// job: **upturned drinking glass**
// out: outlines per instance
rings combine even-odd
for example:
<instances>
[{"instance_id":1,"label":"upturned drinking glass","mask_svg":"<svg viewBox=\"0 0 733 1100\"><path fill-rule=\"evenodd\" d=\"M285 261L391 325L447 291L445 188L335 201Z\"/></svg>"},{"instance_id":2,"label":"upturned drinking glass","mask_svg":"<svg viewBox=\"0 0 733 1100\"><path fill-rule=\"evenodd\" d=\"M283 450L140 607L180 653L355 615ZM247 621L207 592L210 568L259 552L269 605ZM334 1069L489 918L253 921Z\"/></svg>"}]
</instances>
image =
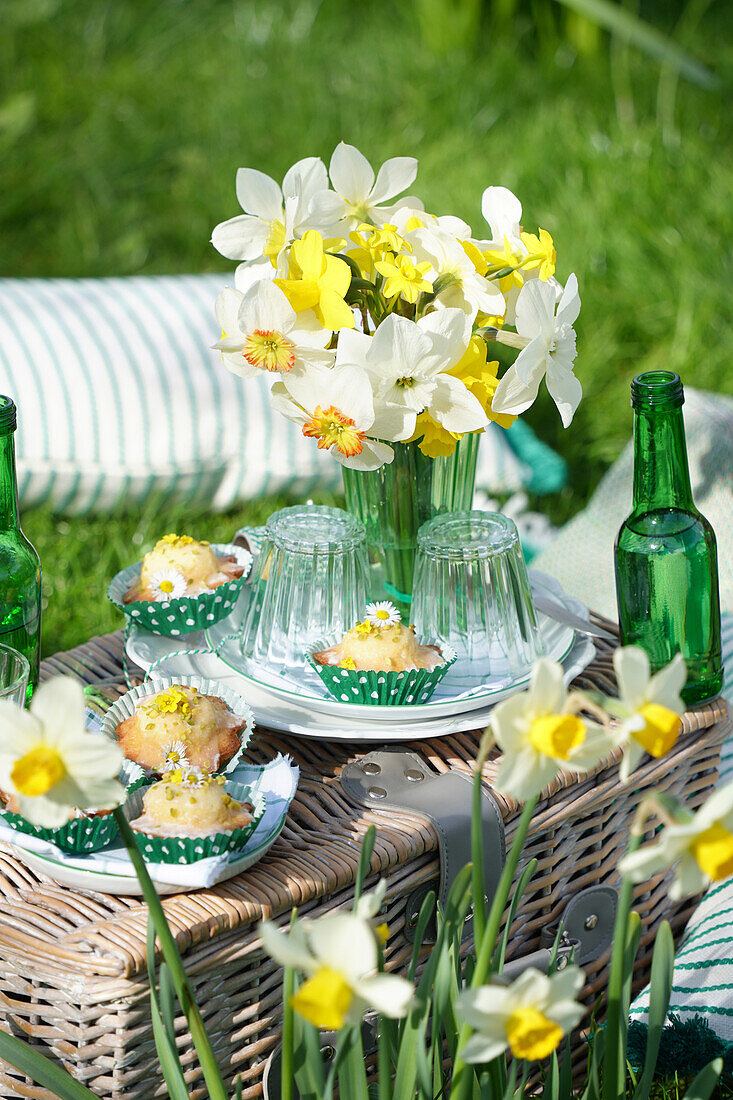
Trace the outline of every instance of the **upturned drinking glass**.
<instances>
[{"instance_id":1,"label":"upturned drinking glass","mask_svg":"<svg viewBox=\"0 0 733 1100\"><path fill-rule=\"evenodd\" d=\"M306 650L316 642L338 637L363 616L366 601L368 572L365 528L357 519L341 509L313 505L290 507L274 513L266 523L266 533L257 561L242 633L242 652L248 663L300 668L304 666Z\"/></svg>"},{"instance_id":2,"label":"upturned drinking glass","mask_svg":"<svg viewBox=\"0 0 733 1100\"><path fill-rule=\"evenodd\" d=\"M412 613L417 635L431 643L451 645L461 659L473 662L477 675L487 679L509 682L523 677L544 648L537 624L525 562L516 525L504 515L480 511L462 511L435 517L420 527L413 590Z\"/></svg>"},{"instance_id":3,"label":"upturned drinking glass","mask_svg":"<svg viewBox=\"0 0 733 1100\"><path fill-rule=\"evenodd\" d=\"M0 699L15 703L20 707L25 706L26 696L31 670L28 659L21 653L9 646L0 643Z\"/></svg>"}]
</instances>

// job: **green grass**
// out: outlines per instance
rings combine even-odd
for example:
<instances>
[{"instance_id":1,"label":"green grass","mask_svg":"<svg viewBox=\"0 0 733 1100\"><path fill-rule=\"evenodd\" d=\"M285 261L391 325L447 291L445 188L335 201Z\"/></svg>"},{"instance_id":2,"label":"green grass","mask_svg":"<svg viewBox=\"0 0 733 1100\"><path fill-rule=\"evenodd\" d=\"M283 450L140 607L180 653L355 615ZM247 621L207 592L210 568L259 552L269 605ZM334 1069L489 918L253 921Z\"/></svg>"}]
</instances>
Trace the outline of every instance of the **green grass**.
<instances>
[{"instance_id":1,"label":"green grass","mask_svg":"<svg viewBox=\"0 0 733 1100\"><path fill-rule=\"evenodd\" d=\"M254 165L279 177L296 158L316 153L326 158L342 137L360 147L377 164L388 155L413 154L421 160L416 190L434 212L454 211L481 229L480 194L489 183L504 183L521 195L527 227L548 227L558 244L560 278L575 270L582 292L577 372L586 394L570 430L563 432L553 405L543 397L527 417L536 432L570 462L572 488L544 505L557 523L581 506L630 434L629 381L640 370L664 365L679 370L688 385L733 393L729 354L732 323L730 217L733 168L726 98L733 66L731 5L704 2L641 4L641 11L715 70L723 82L716 92L674 82L656 63L597 38L549 2L520 5L508 22L498 17L506 2L487 5L476 48L438 57L423 47L409 2L321 0L4 0L0 58L0 275L69 276L221 270L231 267L207 244L213 224L238 212L232 183L237 166ZM68 530L45 513L27 516L26 527L40 550L49 580L46 649L73 643L113 622L100 596L111 568L128 560L178 517L151 513L148 520L68 521ZM209 535L235 526L235 517L204 524Z\"/></svg>"}]
</instances>

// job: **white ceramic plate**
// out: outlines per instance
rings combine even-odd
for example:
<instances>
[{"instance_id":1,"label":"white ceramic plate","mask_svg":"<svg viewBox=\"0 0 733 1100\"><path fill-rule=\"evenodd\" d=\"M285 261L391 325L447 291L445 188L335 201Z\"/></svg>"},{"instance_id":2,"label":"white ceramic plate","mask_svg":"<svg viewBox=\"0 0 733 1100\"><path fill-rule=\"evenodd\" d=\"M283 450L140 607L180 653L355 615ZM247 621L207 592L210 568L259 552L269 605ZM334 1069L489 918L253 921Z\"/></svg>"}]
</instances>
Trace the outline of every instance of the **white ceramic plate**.
<instances>
[{"instance_id":1,"label":"white ceramic plate","mask_svg":"<svg viewBox=\"0 0 733 1100\"><path fill-rule=\"evenodd\" d=\"M154 677L156 672L166 676L198 673L236 689L246 698L259 724L305 737L337 740L378 742L421 739L479 728L487 722L491 707L523 687L529 675L509 684L469 684L475 693L468 698L448 698L408 707L386 707L343 704L309 686L288 682L283 686L244 672L236 637L236 626L242 612L238 607L238 613L206 633L191 635L186 639L191 649L183 649L179 640L163 638L134 628L128 637L127 650L130 657ZM563 662L568 683L589 663L595 652L593 644L588 638L576 638L572 630L540 615L538 619L548 656ZM564 594L555 580L533 571L532 585L546 591L575 614L587 618L587 611L580 602Z\"/></svg>"}]
</instances>

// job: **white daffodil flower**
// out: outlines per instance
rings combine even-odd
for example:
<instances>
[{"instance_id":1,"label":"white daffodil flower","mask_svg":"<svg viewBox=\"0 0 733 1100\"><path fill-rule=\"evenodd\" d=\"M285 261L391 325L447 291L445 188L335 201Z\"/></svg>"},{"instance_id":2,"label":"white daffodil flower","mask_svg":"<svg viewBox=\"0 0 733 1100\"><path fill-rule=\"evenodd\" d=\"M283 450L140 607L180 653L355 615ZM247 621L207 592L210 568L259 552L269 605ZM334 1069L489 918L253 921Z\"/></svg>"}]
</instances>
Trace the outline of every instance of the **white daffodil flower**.
<instances>
[{"instance_id":1,"label":"white daffodil flower","mask_svg":"<svg viewBox=\"0 0 733 1100\"><path fill-rule=\"evenodd\" d=\"M353 469L374 470L393 460L393 449L380 440L387 438L394 425L402 423L399 415L382 409L376 415L371 383L366 372L354 366L327 368L311 364L307 371L284 376L284 382L275 382L271 392L271 406L293 421L302 425L303 435L316 439L319 449L328 450L333 457L343 465Z\"/></svg>"},{"instance_id":2,"label":"white daffodil flower","mask_svg":"<svg viewBox=\"0 0 733 1100\"><path fill-rule=\"evenodd\" d=\"M225 288L216 299L216 316L224 335L212 347L221 351L224 363L232 372L244 378L254 377L263 371L284 373L313 364L330 365L334 362L334 353L325 349L333 333L319 325L311 310L296 314L282 290L271 281L261 280L244 293L231 288Z\"/></svg>"},{"instance_id":3,"label":"white daffodil flower","mask_svg":"<svg viewBox=\"0 0 733 1100\"><path fill-rule=\"evenodd\" d=\"M185 596L187 591L187 581L183 574L173 568L163 568L151 574L148 585L152 592L154 601L159 602L165 602Z\"/></svg>"},{"instance_id":4,"label":"white daffodil flower","mask_svg":"<svg viewBox=\"0 0 733 1100\"><path fill-rule=\"evenodd\" d=\"M572 273L559 300L552 283L535 280L525 283L519 293L516 305L516 329L526 344L499 383L491 406L495 412L519 415L532 405L536 398L541 380L545 377L548 390L560 413L564 428L568 427L582 396L582 386L572 371L576 354L576 336L573 325L580 311L580 301L576 276Z\"/></svg>"},{"instance_id":5,"label":"white daffodil flower","mask_svg":"<svg viewBox=\"0 0 733 1100\"><path fill-rule=\"evenodd\" d=\"M406 980L394 975L379 972L377 940L368 920L356 913L335 912L311 921L296 921L286 935L269 922L262 923L259 928L264 950L280 965L294 968L308 977L291 1000L292 1008L315 1026L322 1029L338 1029L347 1024L358 1025L367 1009L371 1007L387 1018L399 1018L407 1015L414 993L413 986Z\"/></svg>"},{"instance_id":6,"label":"white daffodil flower","mask_svg":"<svg viewBox=\"0 0 733 1100\"><path fill-rule=\"evenodd\" d=\"M676 742L682 727L681 716L686 709L680 695L687 676L686 662L679 652L668 665L652 676L648 654L638 646L617 647L613 659L619 690L619 699L604 697L603 704L608 713L621 720L621 725L612 731L619 745L624 746L624 756L620 766L620 779L625 783L641 761L645 752L658 759L670 751Z\"/></svg>"},{"instance_id":7,"label":"white daffodil flower","mask_svg":"<svg viewBox=\"0 0 733 1100\"><path fill-rule=\"evenodd\" d=\"M410 234L419 229L427 229L438 230L459 240L466 240L470 238L472 232L471 228L465 221L452 215L444 215L436 216L424 211L421 206L411 206L405 204L395 208L392 212L390 220L402 237L411 242Z\"/></svg>"},{"instance_id":8,"label":"white daffodil flower","mask_svg":"<svg viewBox=\"0 0 733 1100\"><path fill-rule=\"evenodd\" d=\"M587 772L612 750L614 742L605 730L568 712L568 697L564 683L562 666L557 662L541 657L533 667L528 690L514 695L496 705L491 714L489 726L503 754L495 779L495 786L518 801L525 801L547 788L561 770L577 773Z\"/></svg>"},{"instance_id":9,"label":"white daffodil flower","mask_svg":"<svg viewBox=\"0 0 733 1100\"><path fill-rule=\"evenodd\" d=\"M290 168L284 177L282 187L268 175L256 169L240 168L236 176L236 196L245 213L222 222L214 229L211 240L215 248L229 259L250 261L266 256L275 263L282 250L293 240L303 235L307 229L328 229L328 226L312 217L311 208L314 197L327 187L327 175L325 166L320 158L310 157L299 161Z\"/></svg>"},{"instance_id":10,"label":"white daffodil flower","mask_svg":"<svg viewBox=\"0 0 733 1100\"><path fill-rule=\"evenodd\" d=\"M432 284L436 295L435 304L442 308L457 308L463 310L473 321L478 313L503 316L505 311L505 301L500 289L477 272L473 262L457 239L444 231L428 228L415 230L408 236L413 249L414 262L429 262L431 266L425 276Z\"/></svg>"},{"instance_id":11,"label":"white daffodil flower","mask_svg":"<svg viewBox=\"0 0 733 1100\"><path fill-rule=\"evenodd\" d=\"M359 366L370 376L374 394L375 407L381 410L382 427L391 433L381 437L394 441L409 439L414 433L418 414L426 410L448 431L460 433L484 428L488 421L480 403L459 379L447 373L463 356L471 336L471 319L460 309L436 311L415 322L391 313L379 326L372 337L351 330L339 333L336 364L349 369Z\"/></svg>"},{"instance_id":12,"label":"white daffodil flower","mask_svg":"<svg viewBox=\"0 0 733 1100\"><path fill-rule=\"evenodd\" d=\"M324 189L313 198L312 213L314 217L326 223L345 223L351 229L365 222L383 224L393 214L393 208L382 206L389 200L402 193L415 179L417 172L417 159L410 157L393 158L384 162L375 178L373 169L362 153L353 146L341 142L334 151L329 166L329 173L333 190Z\"/></svg>"},{"instance_id":13,"label":"white daffodil flower","mask_svg":"<svg viewBox=\"0 0 733 1100\"><path fill-rule=\"evenodd\" d=\"M16 797L20 814L34 825L49 828L61 827L76 809L110 809L124 801L125 790L116 777L123 763L123 754L116 744L100 735L87 732L85 728L85 704L81 684L71 677L59 676L38 687L32 698L29 712L7 701L0 701L0 789Z\"/></svg>"},{"instance_id":14,"label":"white daffodil flower","mask_svg":"<svg viewBox=\"0 0 733 1100\"><path fill-rule=\"evenodd\" d=\"M733 875L733 783L728 783L714 792L694 815L680 805L674 823L664 825L655 842L623 857L619 865L620 872L635 883L643 882L675 864L674 878L669 889L669 897L675 901L701 892L712 882L720 881Z\"/></svg>"},{"instance_id":15,"label":"white daffodil flower","mask_svg":"<svg viewBox=\"0 0 733 1100\"><path fill-rule=\"evenodd\" d=\"M574 999L585 982L584 973L578 967L570 965L548 977L534 968L529 968L507 987L496 982L459 993L456 1003L457 1015L475 1031L459 1054L466 1063L485 1063L497 1058L509 1048L514 1058L529 1061L541 1061L556 1050L561 1040L577 1026L585 1013L585 1008Z\"/></svg>"}]
</instances>

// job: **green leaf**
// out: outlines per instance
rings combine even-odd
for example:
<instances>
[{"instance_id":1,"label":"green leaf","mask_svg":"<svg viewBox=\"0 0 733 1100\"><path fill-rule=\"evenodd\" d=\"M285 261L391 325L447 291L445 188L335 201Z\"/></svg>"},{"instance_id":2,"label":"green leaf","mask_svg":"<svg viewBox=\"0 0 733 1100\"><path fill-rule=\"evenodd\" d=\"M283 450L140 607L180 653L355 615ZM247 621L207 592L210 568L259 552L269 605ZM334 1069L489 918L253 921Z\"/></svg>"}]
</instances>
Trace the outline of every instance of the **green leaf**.
<instances>
[{"instance_id":1,"label":"green leaf","mask_svg":"<svg viewBox=\"0 0 733 1100\"><path fill-rule=\"evenodd\" d=\"M523 869L514 891L509 911L502 936L499 949L494 966L495 972L501 972L504 965L509 936L516 914L519 903L536 869L538 863L537 858L532 858Z\"/></svg>"},{"instance_id":2,"label":"green leaf","mask_svg":"<svg viewBox=\"0 0 733 1100\"><path fill-rule=\"evenodd\" d=\"M416 973L420 952L429 922L435 913L436 896L434 891L430 891L423 900L416 925L411 959L407 974L407 979L413 982Z\"/></svg>"},{"instance_id":3,"label":"green leaf","mask_svg":"<svg viewBox=\"0 0 733 1100\"><path fill-rule=\"evenodd\" d=\"M706 67L681 48L676 42L626 8L609 0L556 0L561 4L583 15L609 32L656 59L665 63L690 81L703 87L712 88L719 84L718 78Z\"/></svg>"},{"instance_id":4,"label":"green leaf","mask_svg":"<svg viewBox=\"0 0 733 1100\"><path fill-rule=\"evenodd\" d=\"M651 971L646 1052L643 1071L633 1095L633 1100L647 1100L655 1072L662 1032L665 1022L671 993L675 946L669 923L664 920L660 926L655 939Z\"/></svg>"},{"instance_id":5,"label":"green leaf","mask_svg":"<svg viewBox=\"0 0 733 1100\"><path fill-rule=\"evenodd\" d=\"M317 1029L297 1014L293 1012L293 1064L295 1080L301 1100L316 1100L324 1094L325 1078L320 1036Z\"/></svg>"},{"instance_id":6,"label":"green leaf","mask_svg":"<svg viewBox=\"0 0 733 1100\"><path fill-rule=\"evenodd\" d=\"M32 1078L34 1082L51 1091L53 1095L61 1100L98 1100L95 1094L75 1080L60 1066L32 1047L27 1042L0 1030L0 1058L22 1073Z\"/></svg>"},{"instance_id":7,"label":"green leaf","mask_svg":"<svg viewBox=\"0 0 733 1100\"><path fill-rule=\"evenodd\" d=\"M153 1032L160 1066L166 1085L171 1100L188 1100L189 1094L176 1048L172 1044L163 1021L153 985L151 985L150 995Z\"/></svg>"},{"instance_id":8,"label":"green leaf","mask_svg":"<svg viewBox=\"0 0 733 1100\"><path fill-rule=\"evenodd\" d=\"M557 1054L553 1053L545 1081L542 1096L542 1100L559 1100L559 1068Z\"/></svg>"},{"instance_id":9,"label":"green leaf","mask_svg":"<svg viewBox=\"0 0 733 1100\"><path fill-rule=\"evenodd\" d=\"M369 1100L364 1053L360 1026L353 1029L353 1038L345 1052L342 1063L338 1071L338 1076L340 1095L349 1100Z\"/></svg>"},{"instance_id":10,"label":"green leaf","mask_svg":"<svg viewBox=\"0 0 733 1100\"><path fill-rule=\"evenodd\" d=\"M684 1095L683 1100L708 1100L714 1089L723 1070L723 1058L716 1058L707 1065L693 1080Z\"/></svg>"},{"instance_id":11,"label":"green leaf","mask_svg":"<svg viewBox=\"0 0 733 1100\"><path fill-rule=\"evenodd\" d=\"M481 771L478 767L474 773L472 793L471 834L472 872L474 937L477 941L483 934L485 928L487 915L487 902L485 896L484 854L482 807L483 789Z\"/></svg>"},{"instance_id":12,"label":"green leaf","mask_svg":"<svg viewBox=\"0 0 733 1100\"><path fill-rule=\"evenodd\" d=\"M372 853L373 853L376 835L376 830L374 825L370 825L365 834L361 846L359 860L355 882L355 906L361 895L366 878L369 873Z\"/></svg>"}]
</instances>

